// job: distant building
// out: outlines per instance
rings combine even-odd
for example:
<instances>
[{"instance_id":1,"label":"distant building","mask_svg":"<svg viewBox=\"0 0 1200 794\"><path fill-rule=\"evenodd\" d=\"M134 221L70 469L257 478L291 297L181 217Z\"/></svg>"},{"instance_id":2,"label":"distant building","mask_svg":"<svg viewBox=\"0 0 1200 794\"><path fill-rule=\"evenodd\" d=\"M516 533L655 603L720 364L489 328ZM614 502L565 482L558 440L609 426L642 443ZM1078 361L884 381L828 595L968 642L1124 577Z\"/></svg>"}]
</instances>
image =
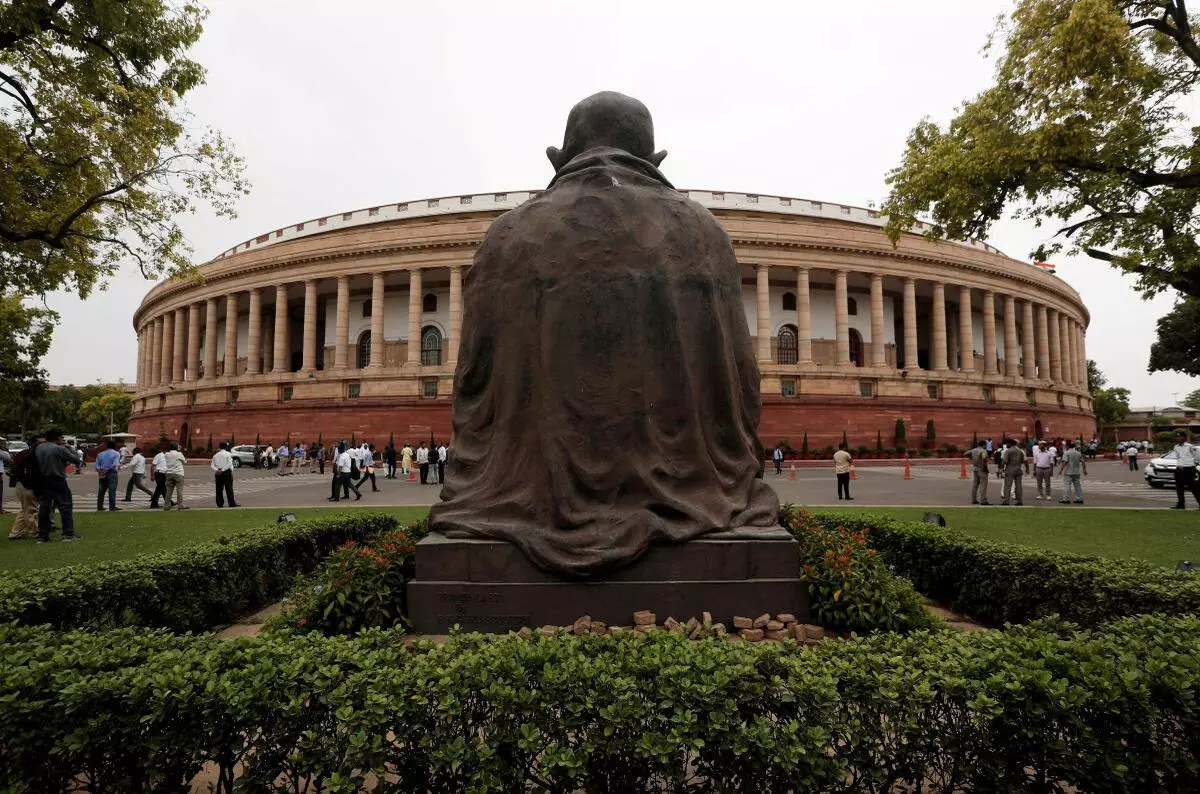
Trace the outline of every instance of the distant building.
<instances>
[{"instance_id":1,"label":"distant building","mask_svg":"<svg viewBox=\"0 0 1200 794\"><path fill-rule=\"evenodd\" d=\"M1104 441L1141 440L1153 440L1157 432L1172 431L1185 428L1195 435L1200 435L1200 412L1193 408L1181 406L1151 407L1133 407L1124 421L1103 427ZM1155 429L1156 422L1159 428Z\"/></svg>"}]
</instances>

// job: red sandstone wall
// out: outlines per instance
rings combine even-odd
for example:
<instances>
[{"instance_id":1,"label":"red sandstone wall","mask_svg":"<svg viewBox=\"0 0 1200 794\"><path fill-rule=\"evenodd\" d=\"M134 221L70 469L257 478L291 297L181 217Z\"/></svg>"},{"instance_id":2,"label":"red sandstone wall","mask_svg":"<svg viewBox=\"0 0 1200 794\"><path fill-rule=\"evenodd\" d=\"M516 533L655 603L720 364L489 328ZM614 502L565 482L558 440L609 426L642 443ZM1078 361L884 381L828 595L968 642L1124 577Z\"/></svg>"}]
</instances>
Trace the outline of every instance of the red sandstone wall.
<instances>
[{"instance_id":1,"label":"red sandstone wall","mask_svg":"<svg viewBox=\"0 0 1200 794\"><path fill-rule=\"evenodd\" d=\"M764 445L770 446L785 438L798 449L806 431L811 449L837 444L845 430L849 445L874 447L878 430L885 448L892 447L896 418L905 420L908 448L916 448L924 438L927 419L934 419L938 443L965 446L976 432L980 438L1022 437L1024 426L1031 437L1040 418L1044 435L1091 438L1096 429L1093 418L1077 411L1017 405L985 405L938 400L916 406L911 401L878 399L855 402L847 400L765 398L759 430ZM341 402L333 407L323 402L294 402L196 408L184 415L177 412L150 413L132 418L129 429L144 442L153 442L161 431L177 442L185 421L194 447L206 446L210 434L215 443L232 435L238 443L252 443L258 434L263 443L277 444L290 434L291 442L314 442L320 433L326 442L351 436L383 445L393 432L397 442L428 440L431 431L437 439L449 439L451 423L451 400Z\"/></svg>"}]
</instances>

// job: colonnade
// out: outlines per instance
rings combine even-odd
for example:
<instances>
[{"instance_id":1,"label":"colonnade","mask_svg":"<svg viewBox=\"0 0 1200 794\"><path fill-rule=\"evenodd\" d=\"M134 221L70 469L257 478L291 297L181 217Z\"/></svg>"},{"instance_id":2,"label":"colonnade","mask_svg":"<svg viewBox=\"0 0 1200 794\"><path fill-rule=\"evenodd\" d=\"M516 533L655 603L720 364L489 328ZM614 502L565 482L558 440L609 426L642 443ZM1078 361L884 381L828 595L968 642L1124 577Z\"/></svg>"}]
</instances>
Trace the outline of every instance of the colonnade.
<instances>
[{"instance_id":1,"label":"colonnade","mask_svg":"<svg viewBox=\"0 0 1200 794\"><path fill-rule=\"evenodd\" d=\"M884 318L884 275L879 273L862 273L869 281L871 345L870 359L861 366L947 373L951 371L976 373L973 315L977 308L982 317L983 357L981 376L1019 378L1083 390L1087 387L1087 363L1084 323L1076 316L1060 309L1061 304L1035 302L1025 295L1011 294L913 277L885 276L903 281L898 309L902 316L903 342L892 365L886 361ZM757 264L756 271L757 358L760 365L794 364L801 369L814 368L811 299L811 267L787 268L776 266L775 270L795 271L796 325L796 362L779 362L772 349L774 327L770 297L771 265ZM848 275L847 269L819 269L833 274L835 309L835 366L853 367L850 345ZM924 368L919 360L917 291L919 281L929 285L928 363ZM998 333L1002 333L1004 352L1003 367L998 354ZM957 326L950 324L952 301L956 302ZM952 346L964 353L952 356Z\"/></svg>"},{"instance_id":2,"label":"colonnade","mask_svg":"<svg viewBox=\"0 0 1200 794\"><path fill-rule=\"evenodd\" d=\"M387 298L385 279L395 270L381 270L366 274L346 274L237 289L207 295L169 309L149 313L138 329L137 385L143 390L242 375L284 374L292 372L291 358L289 286L303 284L303 311L300 373L312 373L318 369L318 318L321 306L321 288L334 285L336 306L333 363L325 362L324 370L351 370L352 366L349 333L352 277L371 278L370 357L366 370L382 371L385 365L384 321ZM423 366L421 356L423 269L409 268L408 335L407 368L419 369ZM461 330L463 265L446 267L449 277L449 329L445 362L452 370L457 361ZM248 314L245 372L236 372L239 347L239 320L244 313ZM224 358L218 358L218 324L224 318ZM273 300L273 313L264 328L264 294Z\"/></svg>"}]
</instances>

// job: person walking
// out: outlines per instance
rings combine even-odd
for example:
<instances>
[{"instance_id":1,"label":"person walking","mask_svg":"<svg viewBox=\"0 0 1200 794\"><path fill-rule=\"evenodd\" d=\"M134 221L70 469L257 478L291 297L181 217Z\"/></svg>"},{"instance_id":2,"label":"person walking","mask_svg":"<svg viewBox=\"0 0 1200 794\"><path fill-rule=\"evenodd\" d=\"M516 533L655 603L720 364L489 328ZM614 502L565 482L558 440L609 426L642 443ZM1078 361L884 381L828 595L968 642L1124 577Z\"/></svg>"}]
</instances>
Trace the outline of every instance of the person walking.
<instances>
[{"instance_id":1,"label":"person walking","mask_svg":"<svg viewBox=\"0 0 1200 794\"><path fill-rule=\"evenodd\" d=\"M233 458L227 441L220 441L219 450L214 455L210 463L214 476L216 504L218 508L224 508L227 501L230 508L241 506L235 500L233 488Z\"/></svg>"},{"instance_id":2,"label":"person walking","mask_svg":"<svg viewBox=\"0 0 1200 794\"><path fill-rule=\"evenodd\" d=\"M18 507L9 536L9 540L34 539L37 535L39 494L42 489L40 473L37 463L34 450L42 441L41 437L36 435L28 438L28 448L13 456L11 464L8 468L9 484L17 501Z\"/></svg>"},{"instance_id":3,"label":"person walking","mask_svg":"<svg viewBox=\"0 0 1200 794\"><path fill-rule=\"evenodd\" d=\"M1023 471L1026 461L1025 451L1014 441L1010 439L1005 441L1001 461L1004 477L1001 505L1009 505L1014 495L1016 506L1023 506Z\"/></svg>"},{"instance_id":4,"label":"person walking","mask_svg":"<svg viewBox=\"0 0 1200 794\"><path fill-rule=\"evenodd\" d=\"M387 473L385 477L388 479L396 479L397 453L393 443L389 443L384 453L384 456L387 467Z\"/></svg>"},{"instance_id":5,"label":"person walking","mask_svg":"<svg viewBox=\"0 0 1200 794\"><path fill-rule=\"evenodd\" d=\"M1076 447L1075 442L1068 440L1065 444L1065 450L1062 455L1059 470L1059 474L1063 476L1064 488L1060 503L1067 504L1072 502L1072 493L1074 492L1073 503L1084 504L1084 498L1081 483L1081 477L1087 474L1086 460L1082 451Z\"/></svg>"},{"instance_id":6,"label":"person walking","mask_svg":"<svg viewBox=\"0 0 1200 794\"><path fill-rule=\"evenodd\" d=\"M414 459L414 451L407 441L405 442L401 452L401 463L403 476L407 479L412 470Z\"/></svg>"},{"instance_id":7,"label":"person walking","mask_svg":"<svg viewBox=\"0 0 1200 794\"><path fill-rule=\"evenodd\" d=\"M307 456L306 449L302 441L296 445L293 449L292 463L293 473L298 475L303 474L307 461Z\"/></svg>"},{"instance_id":8,"label":"person walking","mask_svg":"<svg viewBox=\"0 0 1200 794\"><path fill-rule=\"evenodd\" d=\"M316 458L320 475L324 475L324 471L327 454L326 447L322 443L316 450L315 456Z\"/></svg>"},{"instance_id":9,"label":"person walking","mask_svg":"<svg viewBox=\"0 0 1200 794\"><path fill-rule=\"evenodd\" d=\"M177 444L171 443L164 454L165 468L165 498L164 511L168 511L174 507L181 510L188 508L183 504L183 489L185 478L185 472L184 467L187 462L186 458L179 450Z\"/></svg>"},{"instance_id":10,"label":"person walking","mask_svg":"<svg viewBox=\"0 0 1200 794\"><path fill-rule=\"evenodd\" d=\"M54 509L58 509L62 524L62 542L69 542L81 539L74 530L72 495L67 481L65 468L68 464L79 466L82 462L79 455L60 443L62 433L55 428L45 432L45 440L35 448L35 456L42 484L39 500L37 543L46 543L50 541L51 517Z\"/></svg>"},{"instance_id":11,"label":"person walking","mask_svg":"<svg viewBox=\"0 0 1200 794\"><path fill-rule=\"evenodd\" d=\"M419 478L421 484L427 484L428 471L429 467L429 451L426 447L425 442L421 442L416 452L416 462L419 469Z\"/></svg>"},{"instance_id":12,"label":"person walking","mask_svg":"<svg viewBox=\"0 0 1200 794\"><path fill-rule=\"evenodd\" d=\"M121 508L116 507L116 496L118 473L120 466L120 453L113 448L111 442L101 442L101 450L97 455L94 469L98 477L97 511L103 511L105 497L107 493L110 511L117 511Z\"/></svg>"},{"instance_id":13,"label":"person walking","mask_svg":"<svg viewBox=\"0 0 1200 794\"><path fill-rule=\"evenodd\" d=\"M438 446L438 477L439 483L445 483L445 468L448 461L448 449L444 443Z\"/></svg>"},{"instance_id":14,"label":"person walking","mask_svg":"<svg viewBox=\"0 0 1200 794\"><path fill-rule=\"evenodd\" d=\"M1033 472L1037 489L1036 500L1052 500L1052 478L1054 462L1054 455L1048 448L1047 441L1041 440L1033 452Z\"/></svg>"},{"instance_id":15,"label":"person walking","mask_svg":"<svg viewBox=\"0 0 1200 794\"><path fill-rule=\"evenodd\" d=\"M1200 480L1197 475L1197 467L1200 463L1200 448L1189 442L1187 431L1176 431L1176 443L1173 449L1176 458L1175 481L1175 487L1177 495L1177 503L1171 509L1186 509L1186 501L1185 496L1187 491L1191 492L1200 507Z\"/></svg>"},{"instance_id":16,"label":"person walking","mask_svg":"<svg viewBox=\"0 0 1200 794\"><path fill-rule=\"evenodd\" d=\"M853 468L852 458L845 443L839 443L838 451L834 453L833 460L837 482L838 500L854 500L850 493L850 474Z\"/></svg>"},{"instance_id":17,"label":"person walking","mask_svg":"<svg viewBox=\"0 0 1200 794\"><path fill-rule=\"evenodd\" d=\"M1129 471L1134 472L1138 470L1137 462L1138 456L1138 445L1135 443L1131 443L1125 448L1124 453L1127 459Z\"/></svg>"},{"instance_id":18,"label":"person walking","mask_svg":"<svg viewBox=\"0 0 1200 794\"><path fill-rule=\"evenodd\" d=\"M373 492L378 492L375 470L375 454L376 450L374 445L369 445L361 454L361 460L360 467L361 477L355 486L360 488L365 481L370 480Z\"/></svg>"},{"instance_id":19,"label":"person walking","mask_svg":"<svg viewBox=\"0 0 1200 794\"><path fill-rule=\"evenodd\" d=\"M440 484L441 480L438 477L440 458L436 441L432 441L429 451L430 481L431 484Z\"/></svg>"},{"instance_id":20,"label":"person walking","mask_svg":"<svg viewBox=\"0 0 1200 794\"><path fill-rule=\"evenodd\" d=\"M157 509L159 506L159 500L165 496L166 486L166 460L165 456L166 448L161 445L151 462L152 474L155 484L155 488L151 496L150 509Z\"/></svg>"},{"instance_id":21,"label":"person walking","mask_svg":"<svg viewBox=\"0 0 1200 794\"><path fill-rule=\"evenodd\" d=\"M335 502L339 501L339 490L345 491L347 499L349 489L354 491L356 501L361 499L361 493L351 479L351 474L354 462L344 443L338 446L338 453L334 461L335 479L333 494L329 500Z\"/></svg>"},{"instance_id":22,"label":"person walking","mask_svg":"<svg viewBox=\"0 0 1200 794\"><path fill-rule=\"evenodd\" d=\"M146 466L146 460L141 448L135 447L129 461L122 468L130 468L130 478L127 483L123 501L127 503L131 502L133 490L138 489L154 498L154 491L145 486Z\"/></svg>"},{"instance_id":23,"label":"person walking","mask_svg":"<svg viewBox=\"0 0 1200 794\"><path fill-rule=\"evenodd\" d=\"M987 448L991 439L977 441L976 445L967 452L966 456L971 460L973 476L971 492L971 504L989 505L987 494L989 471L989 463L991 455Z\"/></svg>"}]
</instances>

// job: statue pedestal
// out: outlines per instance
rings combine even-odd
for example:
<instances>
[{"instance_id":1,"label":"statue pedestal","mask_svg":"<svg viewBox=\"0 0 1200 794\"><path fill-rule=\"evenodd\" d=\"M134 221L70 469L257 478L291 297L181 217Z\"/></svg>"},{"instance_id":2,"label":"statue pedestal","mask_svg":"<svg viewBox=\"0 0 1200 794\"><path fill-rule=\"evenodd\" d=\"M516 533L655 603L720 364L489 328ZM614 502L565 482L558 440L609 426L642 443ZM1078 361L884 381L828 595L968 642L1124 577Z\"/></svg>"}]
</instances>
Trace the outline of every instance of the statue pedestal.
<instances>
[{"instance_id":1,"label":"statue pedestal","mask_svg":"<svg viewBox=\"0 0 1200 794\"><path fill-rule=\"evenodd\" d=\"M416 577L407 586L408 610L418 634L444 634L457 624L463 631L504 632L526 626L569 625L583 614L612 625L630 626L635 610L653 610L660 623L669 615L683 621L707 611L731 628L734 615L754 617L763 613L793 613L801 623L809 620L808 594L799 581L799 548L795 540L782 528L714 533L680 545L652 547L639 561L600 579L581 581L563 579L535 568L515 545L502 541L450 538L434 532L416 546Z\"/></svg>"}]
</instances>

